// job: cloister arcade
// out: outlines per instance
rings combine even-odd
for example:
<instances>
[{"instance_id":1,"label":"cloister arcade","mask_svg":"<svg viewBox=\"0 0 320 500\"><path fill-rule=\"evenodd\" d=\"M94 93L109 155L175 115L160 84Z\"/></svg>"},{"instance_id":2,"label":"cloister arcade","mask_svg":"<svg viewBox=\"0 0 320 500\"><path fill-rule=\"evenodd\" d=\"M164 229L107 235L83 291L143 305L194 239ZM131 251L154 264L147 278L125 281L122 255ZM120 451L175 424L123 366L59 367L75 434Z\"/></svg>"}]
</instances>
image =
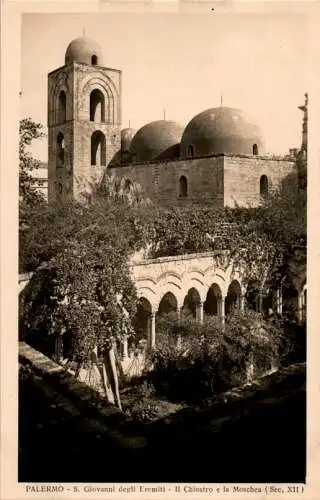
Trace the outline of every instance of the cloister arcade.
<instances>
[{"instance_id":1,"label":"cloister arcade","mask_svg":"<svg viewBox=\"0 0 320 500\"><path fill-rule=\"evenodd\" d=\"M146 339L150 347L155 346L157 339L157 318L166 313L175 312L178 317L185 316L191 316L202 323L205 316L216 316L223 326L226 317L235 310L242 311L247 307L260 312L272 310L278 314L285 312L287 307L287 302L286 292L281 288L274 290L268 295L256 286L244 285L240 270L235 272L232 265L228 265L221 254L211 253L166 257L149 260L143 260L132 263L132 273L140 299L134 328L137 334L137 339ZM304 322L306 315L306 284L301 289L295 291L293 299L297 321Z\"/></svg>"},{"instance_id":2,"label":"cloister arcade","mask_svg":"<svg viewBox=\"0 0 320 500\"><path fill-rule=\"evenodd\" d=\"M202 323L205 315L216 316L224 324L226 315L230 314L234 308L244 310L246 289L243 285L240 274L233 272L232 266L227 266L221 261L221 256L214 253L207 253L149 260L133 263L132 272L140 299L136 318L135 327L138 338L146 338L151 348L156 342L156 330L157 318L163 314L174 312L179 316L191 316Z\"/></svg>"}]
</instances>

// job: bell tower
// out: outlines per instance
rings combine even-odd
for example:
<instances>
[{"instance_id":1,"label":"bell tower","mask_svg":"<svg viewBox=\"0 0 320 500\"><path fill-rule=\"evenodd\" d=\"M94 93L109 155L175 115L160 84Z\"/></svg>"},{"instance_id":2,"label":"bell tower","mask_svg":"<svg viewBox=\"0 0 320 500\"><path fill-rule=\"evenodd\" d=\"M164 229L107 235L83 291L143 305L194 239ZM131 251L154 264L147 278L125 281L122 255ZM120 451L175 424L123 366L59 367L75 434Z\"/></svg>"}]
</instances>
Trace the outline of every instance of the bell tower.
<instances>
[{"instance_id":1,"label":"bell tower","mask_svg":"<svg viewBox=\"0 0 320 500\"><path fill-rule=\"evenodd\" d=\"M121 136L121 71L104 67L100 48L96 42L84 37L73 40L68 46L65 56L65 65L48 74L48 204L63 203L74 200L83 201L88 198L101 179L104 171L116 153L120 150Z\"/></svg>"}]
</instances>

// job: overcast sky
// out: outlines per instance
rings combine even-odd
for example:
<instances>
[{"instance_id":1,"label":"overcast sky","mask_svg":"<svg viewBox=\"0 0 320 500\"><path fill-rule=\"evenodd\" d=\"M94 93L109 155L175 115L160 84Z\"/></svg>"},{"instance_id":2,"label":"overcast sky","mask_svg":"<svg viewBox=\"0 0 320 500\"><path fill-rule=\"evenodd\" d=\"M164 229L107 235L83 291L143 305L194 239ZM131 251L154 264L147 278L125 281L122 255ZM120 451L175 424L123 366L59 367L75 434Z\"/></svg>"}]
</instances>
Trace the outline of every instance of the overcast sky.
<instances>
[{"instance_id":1,"label":"overcast sky","mask_svg":"<svg viewBox=\"0 0 320 500\"><path fill-rule=\"evenodd\" d=\"M220 105L220 97L223 92L223 105L246 110L261 128L267 152L284 153L291 147L300 147L301 139L302 113L296 107L304 102L304 94L307 89L307 64L306 27L302 15L233 14L217 15L208 10L207 14L199 13L143 14L88 14L82 15L60 14L29 14L24 16L22 32L21 117L29 116L46 125L47 115L47 73L63 65L65 52L70 41L83 34L96 40L101 46L105 66L122 70L122 126L127 127L129 122L136 129L153 120L162 119L164 107L167 119L175 120L184 125L196 114L206 109ZM47 145L44 139L33 148L33 154L43 161L47 161Z\"/></svg>"}]
</instances>

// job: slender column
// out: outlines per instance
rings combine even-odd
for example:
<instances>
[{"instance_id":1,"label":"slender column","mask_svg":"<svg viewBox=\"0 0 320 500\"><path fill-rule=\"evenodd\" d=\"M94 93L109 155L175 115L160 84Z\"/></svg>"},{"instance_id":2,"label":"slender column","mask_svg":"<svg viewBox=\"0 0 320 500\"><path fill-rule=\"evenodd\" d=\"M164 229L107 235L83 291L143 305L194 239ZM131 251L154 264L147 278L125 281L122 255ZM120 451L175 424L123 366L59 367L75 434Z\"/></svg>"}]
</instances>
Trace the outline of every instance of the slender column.
<instances>
[{"instance_id":1,"label":"slender column","mask_svg":"<svg viewBox=\"0 0 320 500\"><path fill-rule=\"evenodd\" d=\"M258 312L261 313L263 312L263 294L260 290L258 297Z\"/></svg>"},{"instance_id":2,"label":"slender column","mask_svg":"<svg viewBox=\"0 0 320 500\"><path fill-rule=\"evenodd\" d=\"M203 302L201 301L197 304L196 313L196 320L202 324L203 322Z\"/></svg>"},{"instance_id":3,"label":"slender column","mask_svg":"<svg viewBox=\"0 0 320 500\"><path fill-rule=\"evenodd\" d=\"M155 327L155 323L156 313L154 312L152 312L150 318L150 346L152 349L155 345L156 334Z\"/></svg>"},{"instance_id":4,"label":"slender column","mask_svg":"<svg viewBox=\"0 0 320 500\"><path fill-rule=\"evenodd\" d=\"M298 295L298 319L299 323L302 323L303 319L303 291L302 293Z\"/></svg>"},{"instance_id":5,"label":"slender column","mask_svg":"<svg viewBox=\"0 0 320 500\"><path fill-rule=\"evenodd\" d=\"M277 312L278 314L282 314L282 292L281 288L278 288L277 291Z\"/></svg>"},{"instance_id":6,"label":"slender column","mask_svg":"<svg viewBox=\"0 0 320 500\"><path fill-rule=\"evenodd\" d=\"M245 306L245 295L241 295L240 298L240 311L243 312L244 312Z\"/></svg>"},{"instance_id":7,"label":"slender column","mask_svg":"<svg viewBox=\"0 0 320 500\"><path fill-rule=\"evenodd\" d=\"M178 322L180 321L181 317L181 315L182 307L179 307L178 305L176 312L177 312Z\"/></svg>"},{"instance_id":8,"label":"slender column","mask_svg":"<svg viewBox=\"0 0 320 500\"><path fill-rule=\"evenodd\" d=\"M126 360L128 357L128 342L127 337L125 337L122 342L122 360Z\"/></svg>"},{"instance_id":9,"label":"slender column","mask_svg":"<svg viewBox=\"0 0 320 500\"><path fill-rule=\"evenodd\" d=\"M54 353L55 359L59 362L61 362L63 359L63 336L60 334L59 333L56 337L55 344L55 355Z\"/></svg>"},{"instance_id":10,"label":"slender column","mask_svg":"<svg viewBox=\"0 0 320 500\"><path fill-rule=\"evenodd\" d=\"M225 297L221 297L219 303L219 314L221 321L222 326L224 327L225 323Z\"/></svg>"}]
</instances>

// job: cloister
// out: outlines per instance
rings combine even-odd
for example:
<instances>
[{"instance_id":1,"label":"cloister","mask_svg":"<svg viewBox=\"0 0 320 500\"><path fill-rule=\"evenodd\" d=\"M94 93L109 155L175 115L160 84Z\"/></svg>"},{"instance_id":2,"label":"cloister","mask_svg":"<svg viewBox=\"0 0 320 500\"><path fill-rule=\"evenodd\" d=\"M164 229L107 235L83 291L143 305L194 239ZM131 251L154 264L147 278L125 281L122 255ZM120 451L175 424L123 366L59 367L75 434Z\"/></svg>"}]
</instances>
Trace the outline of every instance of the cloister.
<instances>
[{"instance_id":1,"label":"cloister","mask_svg":"<svg viewBox=\"0 0 320 500\"><path fill-rule=\"evenodd\" d=\"M136 285L139 302L134 327L138 338L146 340L150 349L157 343L156 320L163 313L175 312L179 315L192 315L198 322L203 322L204 315L216 316L224 326L226 316L235 308L242 311L248 306L260 312L272 307L274 312L281 314L291 309L295 314L299 323L306 319L307 288L305 277L305 272L301 273L301 278L285 291L280 287L275 290L271 299L265 293L263 289L256 291L253 298L248 286L243 283L241 268L236 271L225 250L212 252L163 257L153 259L143 258L139 253L132 257L130 264L132 278ZM128 343L125 339L121 346L122 360L126 366L132 357L128 352ZM19 276L19 287L21 291L30 279L31 274Z\"/></svg>"},{"instance_id":2,"label":"cloister","mask_svg":"<svg viewBox=\"0 0 320 500\"><path fill-rule=\"evenodd\" d=\"M181 255L173 257L162 257L154 259L133 259L131 268L132 276L137 288L138 295L140 299L138 307L137 318L135 327L147 338L150 348L156 344L156 321L157 315L174 311L178 314L189 314L202 323L204 314L217 316L223 326L226 316L235 308L242 312L250 299L246 285L242 282L242 270L234 270L232 263L228 258L227 252L220 251L197 254ZM305 318L306 300L306 283L300 289L296 289L294 300L296 304L297 318L299 322ZM262 289L256 295L250 305L260 312L269 307ZM283 300L282 291L279 287L274 295L272 307L280 315L283 310Z\"/></svg>"}]
</instances>

